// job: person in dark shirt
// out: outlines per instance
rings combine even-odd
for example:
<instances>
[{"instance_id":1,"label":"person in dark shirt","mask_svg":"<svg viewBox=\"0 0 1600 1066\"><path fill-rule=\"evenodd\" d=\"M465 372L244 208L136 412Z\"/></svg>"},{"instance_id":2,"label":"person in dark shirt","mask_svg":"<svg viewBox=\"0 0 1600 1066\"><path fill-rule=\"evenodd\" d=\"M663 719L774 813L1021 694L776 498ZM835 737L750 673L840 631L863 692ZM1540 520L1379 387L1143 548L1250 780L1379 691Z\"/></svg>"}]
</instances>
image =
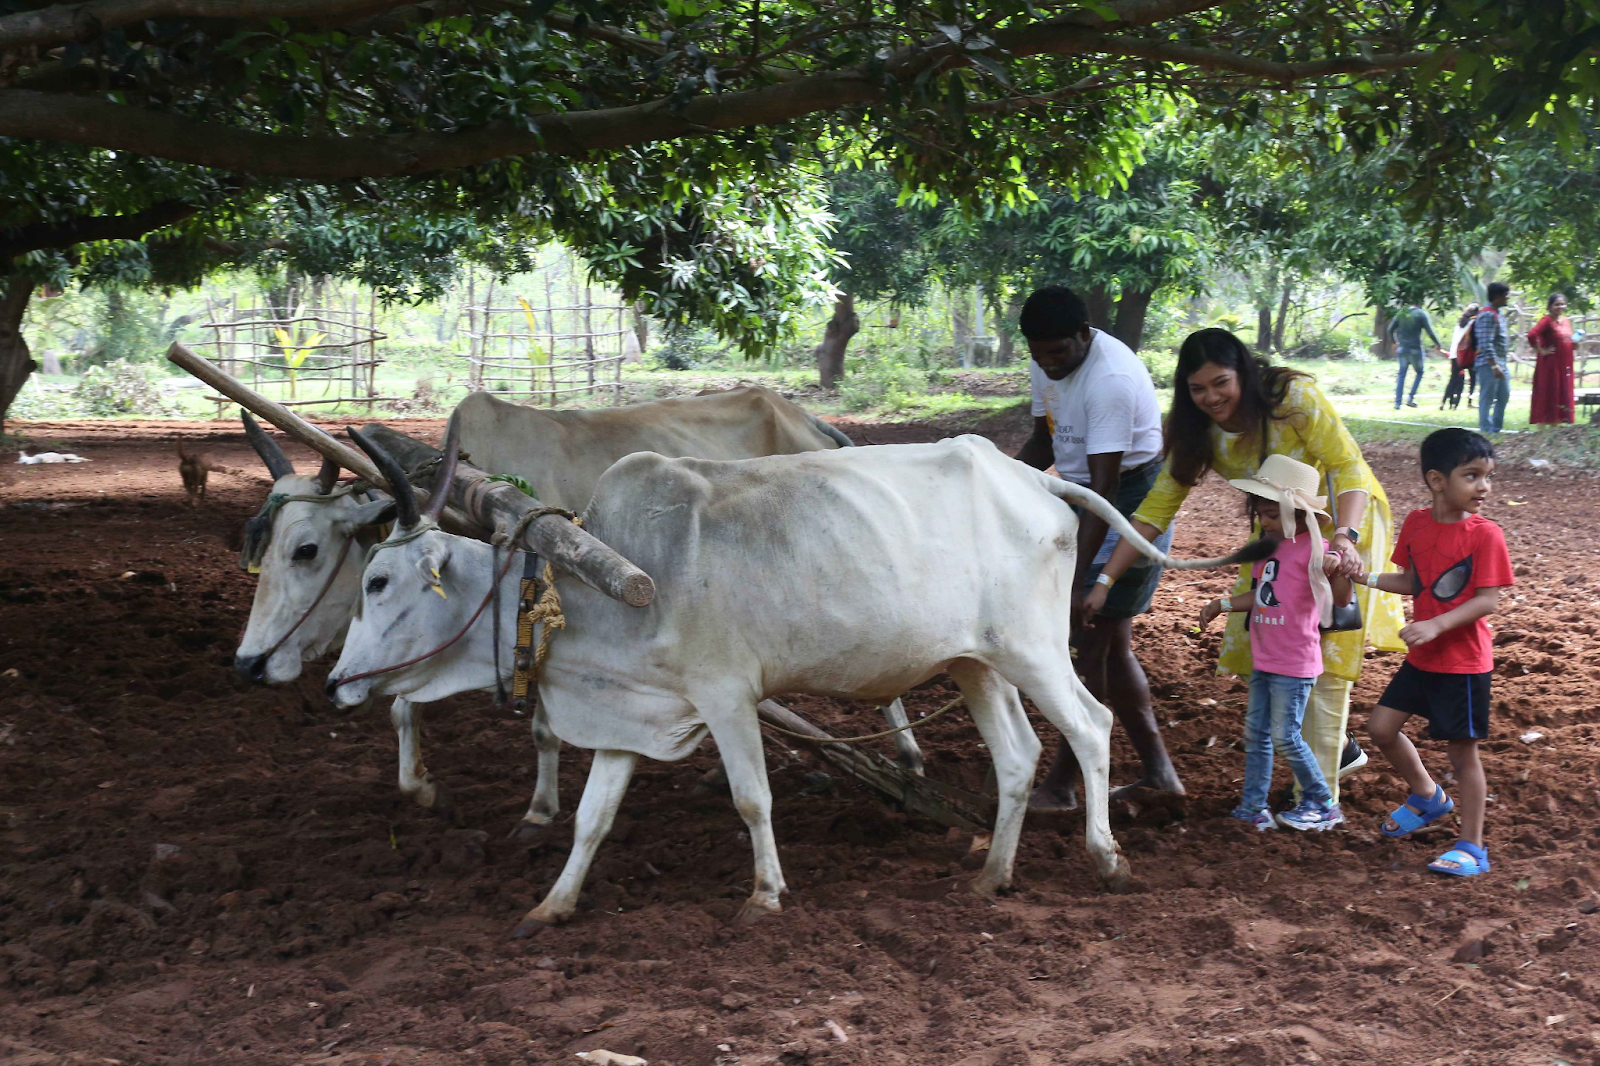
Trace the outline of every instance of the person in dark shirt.
<instances>
[{"instance_id":1,"label":"person in dark shirt","mask_svg":"<svg viewBox=\"0 0 1600 1066\"><path fill-rule=\"evenodd\" d=\"M1433 344L1434 350L1443 356L1444 352L1426 311L1418 305L1413 305L1391 319L1388 329L1388 336L1395 345L1398 365L1398 372L1394 407L1398 411L1404 398L1407 406L1416 407L1415 396L1423 375L1424 363L1421 335L1426 332ZM1415 370L1409 398L1405 397L1405 383L1409 367Z\"/></svg>"}]
</instances>

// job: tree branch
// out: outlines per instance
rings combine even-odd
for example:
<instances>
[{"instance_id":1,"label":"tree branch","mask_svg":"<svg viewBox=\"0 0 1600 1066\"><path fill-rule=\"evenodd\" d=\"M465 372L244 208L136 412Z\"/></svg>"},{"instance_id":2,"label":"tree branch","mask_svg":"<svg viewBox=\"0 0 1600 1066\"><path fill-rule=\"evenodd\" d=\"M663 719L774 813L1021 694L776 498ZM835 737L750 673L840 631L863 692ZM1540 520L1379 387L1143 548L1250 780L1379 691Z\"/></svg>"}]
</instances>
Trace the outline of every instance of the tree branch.
<instances>
[{"instance_id":1,"label":"tree branch","mask_svg":"<svg viewBox=\"0 0 1600 1066\"><path fill-rule=\"evenodd\" d=\"M142 211L124 215L86 216L58 224L40 223L0 230L0 265L6 264L17 255L36 250L65 248L85 242L105 240L136 240L153 231L179 222L197 213L201 209L196 205L177 200L161 201Z\"/></svg>"},{"instance_id":2,"label":"tree branch","mask_svg":"<svg viewBox=\"0 0 1600 1066\"><path fill-rule=\"evenodd\" d=\"M899 48L877 69L860 66L802 76L756 89L698 96L677 108L664 101L539 116L534 132L522 125L498 124L463 131L376 136L306 137L254 132L86 97L65 97L22 89L0 89L0 136L63 142L134 152L231 172L325 181L405 175L477 165L505 157L535 153L571 157L598 151L790 121L807 115L880 102L888 97L887 78L906 84L933 65L968 62L966 42L939 37ZM992 55L1012 59L1041 55L1120 55L1199 68L1234 72L1286 85L1326 74L1393 69L1422 63L1429 53L1342 57L1303 63L1278 63L1241 54L1103 32L1139 20L1159 21L1218 4L1222 0L1128 0L1112 6L1114 20L1081 14L992 31ZM168 4L210 5L218 0L164 0ZM289 6L292 0L246 0L255 4ZM327 5L369 3L374 0L325 0ZM1047 106L1051 93L1036 100Z\"/></svg>"},{"instance_id":3,"label":"tree branch","mask_svg":"<svg viewBox=\"0 0 1600 1066\"><path fill-rule=\"evenodd\" d=\"M1213 70L1224 70L1253 76L1267 81L1288 84L1330 74L1383 71L1418 66L1435 54L1420 51L1374 55L1370 57L1351 56L1296 63L1285 63L1259 59L1247 55L1167 42L1158 42L1096 34L1083 34L1084 51L1137 57Z\"/></svg>"},{"instance_id":4,"label":"tree branch","mask_svg":"<svg viewBox=\"0 0 1600 1066\"><path fill-rule=\"evenodd\" d=\"M259 21L274 19L337 19L369 16L406 4L409 0L92 0L74 4L55 4L39 9L0 17L0 52L29 47L44 49L91 40L105 32L151 19L184 18Z\"/></svg>"}]
</instances>

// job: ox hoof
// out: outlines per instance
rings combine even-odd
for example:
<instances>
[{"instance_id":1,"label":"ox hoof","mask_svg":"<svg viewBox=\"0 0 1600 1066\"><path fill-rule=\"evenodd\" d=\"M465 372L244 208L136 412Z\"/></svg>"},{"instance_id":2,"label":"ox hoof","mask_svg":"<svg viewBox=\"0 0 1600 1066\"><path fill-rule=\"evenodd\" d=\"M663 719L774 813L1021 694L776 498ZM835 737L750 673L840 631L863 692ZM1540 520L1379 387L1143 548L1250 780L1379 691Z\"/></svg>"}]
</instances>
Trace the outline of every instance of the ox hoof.
<instances>
[{"instance_id":1,"label":"ox hoof","mask_svg":"<svg viewBox=\"0 0 1600 1066\"><path fill-rule=\"evenodd\" d=\"M559 923L555 921L542 918L537 918L530 914L523 919L514 929L512 935L514 939L525 939L533 936L547 929L552 928Z\"/></svg>"},{"instance_id":2,"label":"ox hoof","mask_svg":"<svg viewBox=\"0 0 1600 1066\"><path fill-rule=\"evenodd\" d=\"M969 883L969 890L974 894L985 897L992 897L1009 889L1011 885L1010 880L1000 881L992 880L984 876L980 876Z\"/></svg>"},{"instance_id":3,"label":"ox hoof","mask_svg":"<svg viewBox=\"0 0 1600 1066\"><path fill-rule=\"evenodd\" d=\"M1164 806L1181 812L1184 807L1186 793L1181 784L1177 782L1176 787L1167 787L1143 780L1111 789L1108 797L1111 802L1124 801L1149 806Z\"/></svg>"},{"instance_id":4,"label":"ox hoof","mask_svg":"<svg viewBox=\"0 0 1600 1066\"><path fill-rule=\"evenodd\" d=\"M1047 784L1040 784L1029 794L1028 807L1029 812L1065 812L1078 810L1079 806L1076 789L1068 789L1060 792Z\"/></svg>"},{"instance_id":5,"label":"ox hoof","mask_svg":"<svg viewBox=\"0 0 1600 1066\"><path fill-rule=\"evenodd\" d=\"M1110 874L1104 876L1103 881L1108 891L1118 894L1128 893L1133 890L1134 882L1131 867L1125 858L1119 855L1115 867Z\"/></svg>"},{"instance_id":6,"label":"ox hoof","mask_svg":"<svg viewBox=\"0 0 1600 1066\"><path fill-rule=\"evenodd\" d=\"M747 899L734 919L734 924L741 926L748 926L761 919L782 913L782 905L774 903L770 905L759 902L753 899Z\"/></svg>"},{"instance_id":7,"label":"ox hoof","mask_svg":"<svg viewBox=\"0 0 1600 1066\"><path fill-rule=\"evenodd\" d=\"M731 788L729 784L725 768L720 764L703 774L693 787L694 793L702 795L710 795L727 796L731 795Z\"/></svg>"},{"instance_id":8,"label":"ox hoof","mask_svg":"<svg viewBox=\"0 0 1600 1066\"><path fill-rule=\"evenodd\" d=\"M896 761L899 766L908 773L917 777L925 777L925 767L923 759L919 756L914 758L904 757L897 757Z\"/></svg>"},{"instance_id":9,"label":"ox hoof","mask_svg":"<svg viewBox=\"0 0 1600 1066\"><path fill-rule=\"evenodd\" d=\"M538 842L544 839L549 827L549 822L538 822L526 817L506 835L508 841L530 844Z\"/></svg>"}]
</instances>

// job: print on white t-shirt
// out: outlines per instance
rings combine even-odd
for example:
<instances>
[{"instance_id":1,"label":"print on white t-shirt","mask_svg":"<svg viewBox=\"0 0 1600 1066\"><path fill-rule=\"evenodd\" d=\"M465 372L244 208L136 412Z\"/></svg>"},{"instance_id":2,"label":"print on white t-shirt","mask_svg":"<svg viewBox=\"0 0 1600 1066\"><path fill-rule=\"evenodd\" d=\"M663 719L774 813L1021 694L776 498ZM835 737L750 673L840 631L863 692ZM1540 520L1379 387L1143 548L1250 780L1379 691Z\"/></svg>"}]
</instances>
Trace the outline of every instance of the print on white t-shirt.
<instances>
[{"instance_id":1,"label":"print on white t-shirt","mask_svg":"<svg viewBox=\"0 0 1600 1066\"><path fill-rule=\"evenodd\" d=\"M1130 348L1107 333L1095 329L1087 358L1078 369L1061 381L1052 381L1034 362L1030 362L1033 417L1046 417L1050 425L1056 470L1062 478L1087 486L1089 479L1087 455L1122 451L1121 469L1128 470L1142 466L1162 455L1161 415L1149 371Z\"/></svg>"}]
</instances>

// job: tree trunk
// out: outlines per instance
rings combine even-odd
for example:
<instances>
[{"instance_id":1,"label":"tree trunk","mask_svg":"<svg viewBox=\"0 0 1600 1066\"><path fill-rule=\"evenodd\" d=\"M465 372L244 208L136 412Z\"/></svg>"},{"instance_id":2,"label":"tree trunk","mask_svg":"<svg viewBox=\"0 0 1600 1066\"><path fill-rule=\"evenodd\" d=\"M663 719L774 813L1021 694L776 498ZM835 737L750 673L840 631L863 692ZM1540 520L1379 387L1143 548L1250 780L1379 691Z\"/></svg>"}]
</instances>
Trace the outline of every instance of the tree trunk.
<instances>
[{"instance_id":1,"label":"tree trunk","mask_svg":"<svg viewBox=\"0 0 1600 1066\"><path fill-rule=\"evenodd\" d=\"M996 366L1010 366L1015 358L1015 325L1020 313L1020 304L1013 300L1008 303L1000 314L997 329L997 345Z\"/></svg>"},{"instance_id":2,"label":"tree trunk","mask_svg":"<svg viewBox=\"0 0 1600 1066\"><path fill-rule=\"evenodd\" d=\"M953 351L961 367L971 367L971 351L972 327L970 310L971 306L969 297L963 293L951 293L951 306L953 337Z\"/></svg>"},{"instance_id":3,"label":"tree trunk","mask_svg":"<svg viewBox=\"0 0 1600 1066\"><path fill-rule=\"evenodd\" d=\"M1154 290L1124 289L1116 307L1116 319L1112 334L1137 353L1141 345L1148 309L1154 294Z\"/></svg>"},{"instance_id":4,"label":"tree trunk","mask_svg":"<svg viewBox=\"0 0 1600 1066\"><path fill-rule=\"evenodd\" d=\"M1257 335L1255 347L1257 353L1264 355L1270 351L1272 342L1272 310L1270 305L1263 304L1257 307Z\"/></svg>"},{"instance_id":5,"label":"tree trunk","mask_svg":"<svg viewBox=\"0 0 1600 1066\"><path fill-rule=\"evenodd\" d=\"M1111 328L1113 322L1114 306L1112 294L1106 285L1094 285L1089 288L1085 295L1090 325L1104 330Z\"/></svg>"},{"instance_id":6,"label":"tree trunk","mask_svg":"<svg viewBox=\"0 0 1600 1066\"><path fill-rule=\"evenodd\" d=\"M1285 336L1286 326L1293 290L1292 282L1286 281L1280 298L1276 323L1272 336L1273 347L1275 351L1282 352L1285 348Z\"/></svg>"},{"instance_id":7,"label":"tree trunk","mask_svg":"<svg viewBox=\"0 0 1600 1066\"><path fill-rule=\"evenodd\" d=\"M1374 332L1375 340L1371 349L1377 357L1386 357L1390 354L1388 349L1387 334L1389 323L1389 314L1386 306L1377 306L1374 312Z\"/></svg>"},{"instance_id":8,"label":"tree trunk","mask_svg":"<svg viewBox=\"0 0 1600 1066\"><path fill-rule=\"evenodd\" d=\"M860 329L860 320L854 309L854 299L850 294L841 292L836 301L833 316L827 324L822 342L814 350L822 388L831 390L836 387L837 381L843 376L845 354L851 339Z\"/></svg>"},{"instance_id":9,"label":"tree trunk","mask_svg":"<svg viewBox=\"0 0 1600 1066\"><path fill-rule=\"evenodd\" d=\"M32 281L15 274L5 282L0 294L0 435L4 434L6 413L27 380L38 368L31 355L21 330L21 322L34 288Z\"/></svg>"},{"instance_id":10,"label":"tree trunk","mask_svg":"<svg viewBox=\"0 0 1600 1066\"><path fill-rule=\"evenodd\" d=\"M633 324L641 355L648 351L649 339L649 323L646 316L643 303L635 303L631 308Z\"/></svg>"}]
</instances>

